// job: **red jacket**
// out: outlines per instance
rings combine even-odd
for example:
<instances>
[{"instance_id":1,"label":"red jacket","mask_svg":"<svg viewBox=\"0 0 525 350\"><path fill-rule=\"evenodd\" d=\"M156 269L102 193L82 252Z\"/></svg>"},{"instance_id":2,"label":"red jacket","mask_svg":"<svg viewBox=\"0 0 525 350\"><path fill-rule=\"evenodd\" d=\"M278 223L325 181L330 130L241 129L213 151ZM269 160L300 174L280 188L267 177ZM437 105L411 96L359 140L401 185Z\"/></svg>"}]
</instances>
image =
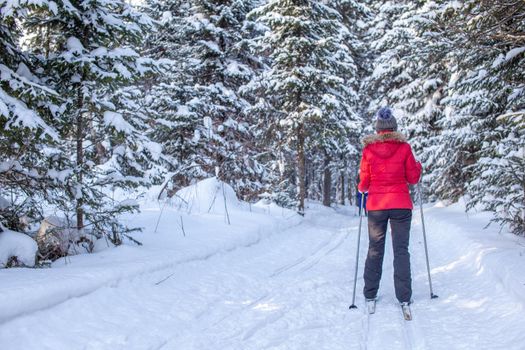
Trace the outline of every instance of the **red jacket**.
<instances>
[{"instance_id":1,"label":"red jacket","mask_svg":"<svg viewBox=\"0 0 525 350\"><path fill-rule=\"evenodd\" d=\"M359 191L364 192L368 191L368 198L366 208L368 210L405 209L412 209L413 205L410 197L408 185L417 183L421 175L422 168L420 163L416 161L413 154L410 146L403 135L397 132L384 132L379 134L369 136L364 139L364 147L360 168L360 182L358 186Z\"/></svg>"}]
</instances>

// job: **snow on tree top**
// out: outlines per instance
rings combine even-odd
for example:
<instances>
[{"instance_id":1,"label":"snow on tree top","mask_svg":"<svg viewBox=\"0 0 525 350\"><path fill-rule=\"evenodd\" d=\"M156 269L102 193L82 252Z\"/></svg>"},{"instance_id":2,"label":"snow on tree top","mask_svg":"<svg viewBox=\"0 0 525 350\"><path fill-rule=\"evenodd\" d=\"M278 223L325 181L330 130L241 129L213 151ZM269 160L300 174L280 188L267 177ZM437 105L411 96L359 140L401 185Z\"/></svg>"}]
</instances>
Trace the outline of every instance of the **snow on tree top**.
<instances>
[{"instance_id":1,"label":"snow on tree top","mask_svg":"<svg viewBox=\"0 0 525 350\"><path fill-rule=\"evenodd\" d=\"M128 133L135 131L135 128L125 120L121 114L115 112L107 111L105 112L104 113L104 121L108 126L112 126L118 131L120 131Z\"/></svg>"},{"instance_id":2,"label":"snow on tree top","mask_svg":"<svg viewBox=\"0 0 525 350\"><path fill-rule=\"evenodd\" d=\"M78 38L74 37L69 37L67 40L66 45L67 49L72 53L82 53L85 49Z\"/></svg>"},{"instance_id":3,"label":"snow on tree top","mask_svg":"<svg viewBox=\"0 0 525 350\"><path fill-rule=\"evenodd\" d=\"M516 57L522 53L525 52L525 47L519 47L511 50L507 53L505 57L505 61L509 61Z\"/></svg>"}]
</instances>

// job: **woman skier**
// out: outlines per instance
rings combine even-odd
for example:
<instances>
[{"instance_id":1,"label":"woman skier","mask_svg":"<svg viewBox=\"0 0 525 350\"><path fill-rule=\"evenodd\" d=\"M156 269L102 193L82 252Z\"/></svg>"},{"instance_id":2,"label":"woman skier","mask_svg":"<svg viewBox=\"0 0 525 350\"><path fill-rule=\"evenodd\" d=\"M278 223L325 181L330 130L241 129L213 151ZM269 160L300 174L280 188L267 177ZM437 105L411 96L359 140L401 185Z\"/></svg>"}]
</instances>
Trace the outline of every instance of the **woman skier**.
<instances>
[{"instance_id":1,"label":"woman skier","mask_svg":"<svg viewBox=\"0 0 525 350\"><path fill-rule=\"evenodd\" d=\"M390 223L394 256L394 274L395 294L402 306L410 303L412 294L411 283L410 254L408 250L413 206L409 192L409 184L417 184L421 175L422 165L417 162L405 137L397 131L397 122L389 108L381 108L376 115L375 127L377 134L365 137L363 141L365 147L363 151L360 167L360 182L358 186L359 192L368 193L366 208L368 215L369 247L364 272L364 295L367 301L375 301L378 291L381 277L385 245L385 237L388 223Z\"/></svg>"}]
</instances>

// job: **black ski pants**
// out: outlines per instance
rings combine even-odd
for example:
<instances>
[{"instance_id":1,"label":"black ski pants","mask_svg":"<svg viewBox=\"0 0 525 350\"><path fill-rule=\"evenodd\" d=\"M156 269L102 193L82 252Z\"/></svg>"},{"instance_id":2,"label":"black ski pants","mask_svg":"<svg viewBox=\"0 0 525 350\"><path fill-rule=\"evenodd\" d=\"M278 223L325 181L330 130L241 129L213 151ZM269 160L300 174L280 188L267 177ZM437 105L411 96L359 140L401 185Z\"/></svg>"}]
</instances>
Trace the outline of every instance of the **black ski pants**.
<instances>
[{"instance_id":1,"label":"black ski pants","mask_svg":"<svg viewBox=\"0 0 525 350\"><path fill-rule=\"evenodd\" d=\"M388 222L390 222L394 257L394 277L395 293L399 302L409 302L412 294L411 283L410 256L408 251L412 213L411 209L391 209L387 210L376 210L368 211L369 248L364 271L364 297L371 299L376 297L379 287L381 277L385 246L385 241Z\"/></svg>"}]
</instances>

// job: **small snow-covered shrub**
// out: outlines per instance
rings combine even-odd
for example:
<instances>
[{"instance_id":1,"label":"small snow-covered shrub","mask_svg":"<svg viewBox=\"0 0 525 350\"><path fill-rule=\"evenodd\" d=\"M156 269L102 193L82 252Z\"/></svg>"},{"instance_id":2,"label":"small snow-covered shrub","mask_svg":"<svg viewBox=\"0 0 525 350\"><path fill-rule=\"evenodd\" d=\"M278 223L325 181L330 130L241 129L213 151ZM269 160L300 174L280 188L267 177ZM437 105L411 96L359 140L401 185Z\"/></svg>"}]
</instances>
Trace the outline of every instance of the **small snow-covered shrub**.
<instances>
[{"instance_id":1,"label":"small snow-covered shrub","mask_svg":"<svg viewBox=\"0 0 525 350\"><path fill-rule=\"evenodd\" d=\"M31 200L22 200L10 201L3 197L0 192L0 224L1 224L10 229L19 232L25 232L33 221L39 216L39 211Z\"/></svg>"},{"instance_id":2,"label":"small snow-covered shrub","mask_svg":"<svg viewBox=\"0 0 525 350\"><path fill-rule=\"evenodd\" d=\"M37 250L38 250L37 243L32 238L25 234L14 231L0 228L0 267L16 267L27 266L31 267L35 265Z\"/></svg>"},{"instance_id":3,"label":"small snow-covered shrub","mask_svg":"<svg viewBox=\"0 0 525 350\"><path fill-rule=\"evenodd\" d=\"M39 256L40 260L55 260L61 257L92 252L96 237L86 232L81 232L76 229L69 226L66 221L61 218L55 216L51 216L43 220L36 236L36 240L38 244Z\"/></svg>"}]
</instances>

